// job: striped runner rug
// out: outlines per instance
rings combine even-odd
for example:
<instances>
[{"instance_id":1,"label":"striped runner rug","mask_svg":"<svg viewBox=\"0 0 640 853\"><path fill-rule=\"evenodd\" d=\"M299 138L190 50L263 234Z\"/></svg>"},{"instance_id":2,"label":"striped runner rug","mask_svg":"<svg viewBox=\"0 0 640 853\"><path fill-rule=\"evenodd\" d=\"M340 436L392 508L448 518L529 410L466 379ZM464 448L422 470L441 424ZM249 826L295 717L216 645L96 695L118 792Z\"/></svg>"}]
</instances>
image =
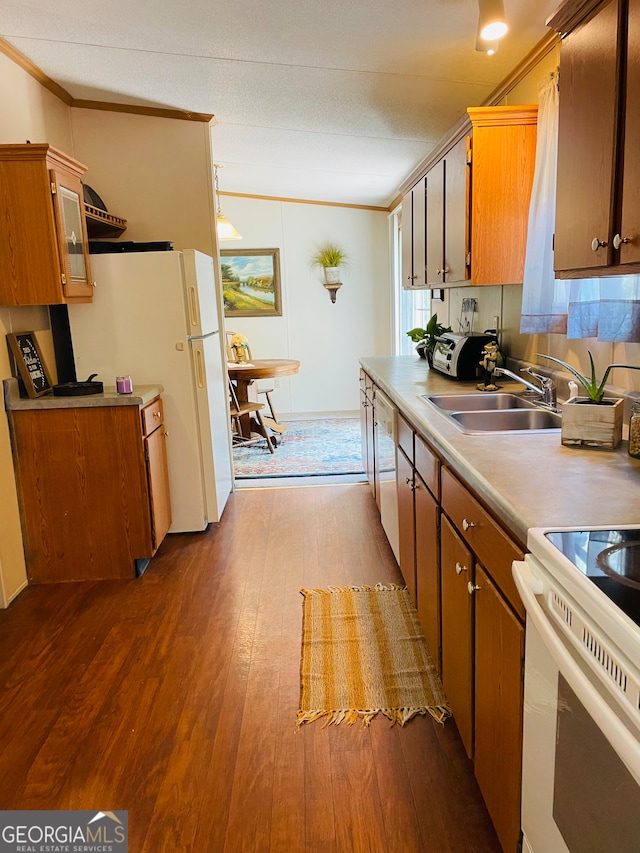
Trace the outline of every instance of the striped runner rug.
<instances>
[{"instance_id":1,"label":"striped runner rug","mask_svg":"<svg viewBox=\"0 0 640 853\"><path fill-rule=\"evenodd\" d=\"M326 724L355 723L360 717L366 726L379 713L402 726L417 714L430 714L439 722L444 722L450 711L437 671L429 654L415 610L406 588L395 585L384 586L379 584L374 587L364 586L330 587L326 589L303 589L303 626L300 706L297 719L297 726L325 717Z\"/></svg>"}]
</instances>

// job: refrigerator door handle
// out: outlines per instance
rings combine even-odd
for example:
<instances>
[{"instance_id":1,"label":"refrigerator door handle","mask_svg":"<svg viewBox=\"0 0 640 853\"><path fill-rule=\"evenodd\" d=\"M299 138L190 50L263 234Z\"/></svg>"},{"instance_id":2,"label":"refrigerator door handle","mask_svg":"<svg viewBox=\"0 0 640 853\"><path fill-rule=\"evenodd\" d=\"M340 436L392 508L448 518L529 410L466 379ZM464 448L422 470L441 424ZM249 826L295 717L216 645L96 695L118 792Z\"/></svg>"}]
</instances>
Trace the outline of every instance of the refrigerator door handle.
<instances>
[{"instance_id":1,"label":"refrigerator door handle","mask_svg":"<svg viewBox=\"0 0 640 853\"><path fill-rule=\"evenodd\" d=\"M192 327L199 327L199 321L198 302L196 290L195 286L189 286L188 290L189 320Z\"/></svg>"},{"instance_id":2,"label":"refrigerator door handle","mask_svg":"<svg viewBox=\"0 0 640 853\"><path fill-rule=\"evenodd\" d=\"M195 351L195 357L196 379L197 387L201 389L205 388L205 382L204 359L203 353L201 349L197 348Z\"/></svg>"}]
</instances>

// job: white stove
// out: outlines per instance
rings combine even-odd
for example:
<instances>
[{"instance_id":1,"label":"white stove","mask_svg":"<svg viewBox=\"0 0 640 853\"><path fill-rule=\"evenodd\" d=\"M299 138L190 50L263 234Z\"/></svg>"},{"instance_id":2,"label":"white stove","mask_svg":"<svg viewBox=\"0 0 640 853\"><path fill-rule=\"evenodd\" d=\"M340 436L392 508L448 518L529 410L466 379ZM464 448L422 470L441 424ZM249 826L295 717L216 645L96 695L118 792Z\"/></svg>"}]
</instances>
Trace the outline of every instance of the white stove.
<instances>
[{"instance_id":1,"label":"white stove","mask_svg":"<svg viewBox=\"0 0 640 853\"><path fill-rule=\"evenodd\" d=\"M523 850L529 853L634 853L640 850L640 528L532 529L528 535L529 555L513 565L514 577L527 612L522 806Z\"/></svg>"}]
</instances>

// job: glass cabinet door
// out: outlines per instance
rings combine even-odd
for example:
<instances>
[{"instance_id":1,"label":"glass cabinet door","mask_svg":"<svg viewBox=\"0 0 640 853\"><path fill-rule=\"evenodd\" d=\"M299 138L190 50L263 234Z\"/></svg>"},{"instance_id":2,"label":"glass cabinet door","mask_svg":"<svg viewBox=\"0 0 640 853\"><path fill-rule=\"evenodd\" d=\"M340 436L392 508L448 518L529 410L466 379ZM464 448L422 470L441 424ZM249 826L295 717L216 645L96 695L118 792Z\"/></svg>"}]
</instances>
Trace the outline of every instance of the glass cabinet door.
<instances>
[{"instance_id":1,"label":"glass cabinet door","mask_svg":"<svg viewBox=\"0 0 640 853\"><path fill-rule=\"evenodd\" d=\"M63 273L63 291L67 297L91 296L92 292L89 269L88 248L84 215L81 181L73 176L53 171L51 184L56 186L54 196L60 256Z\"/></svg>"}]
</instances>

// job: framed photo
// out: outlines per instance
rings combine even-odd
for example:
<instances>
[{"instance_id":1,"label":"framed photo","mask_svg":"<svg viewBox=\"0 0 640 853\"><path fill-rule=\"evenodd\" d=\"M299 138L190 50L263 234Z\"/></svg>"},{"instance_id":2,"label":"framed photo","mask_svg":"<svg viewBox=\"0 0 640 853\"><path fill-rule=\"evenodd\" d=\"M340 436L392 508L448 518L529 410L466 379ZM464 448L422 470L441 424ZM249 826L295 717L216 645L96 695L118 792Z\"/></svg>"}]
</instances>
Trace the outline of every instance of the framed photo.
<instances>
[{"instance_id":1,"label":"framed photo","mask_svg":"<svg viewBox=\"0 0 640 853\"><path fill-rule=\"evenodd\" d=\"M279 259L279 248L273 249L258 249L220 250L225 317L261 317L282 316Z\"/></svg>"},{"instance_id":2,"label":"framed photo","mask_svg":"<svg viewBox=\"0 0 640 853\"><path fill-rule=\"evenodd\" d=\"M42 355L36 340L34 332L22 332L24 333L10 334L6 335L10 350L18 370L19 375L30 399L46 394L52 390L52 379L46 368Z\"/></svg>"}]
</instances>

